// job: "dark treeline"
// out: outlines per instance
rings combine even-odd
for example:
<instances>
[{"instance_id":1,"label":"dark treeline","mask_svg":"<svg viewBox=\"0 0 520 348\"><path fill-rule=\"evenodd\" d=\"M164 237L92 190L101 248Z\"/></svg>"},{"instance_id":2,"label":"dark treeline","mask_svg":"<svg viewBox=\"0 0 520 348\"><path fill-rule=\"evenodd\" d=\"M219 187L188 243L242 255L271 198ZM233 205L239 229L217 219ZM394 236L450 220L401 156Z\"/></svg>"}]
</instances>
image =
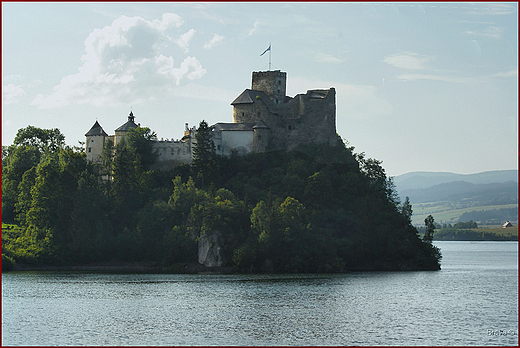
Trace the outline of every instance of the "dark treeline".
<instances>
[{"instance_id":1,"label":"dark treeline","mask_svg":"<svg viewBox=\"0 0 520 348\"><path fill-rule=\"evenodd\" d=\"M484 210L465 212L460 216L459 221L467 221L472 220L477 221L481 221L481 224L500 224L506 221L513 221L518 220L518 208L499 208L501 209Z\"/></svg>"},{"instance_id":2,"label":"dark treeline","mask_svg":"<svg viewBox=\"0 0 520 348\"><path fill-rule=\"evenodd\" d=\"M83 149L64 146L64 136L57 130L44 130L28 127L19 131L12 146L2 150L2 221L19 224L20 228L2 233L2 259L8 262L66 265L116 260L123 261L152 261L164 269L177 270L198 260L198 242L203 236L218 232L225 266L240 272L338 272L350 270L386 270L439 269L440 251L429 242L421 240L411 221L412 210L408 201L400 203L391 179L387 177L379 161L357 154L339 139L337 146L310 144L291 152L277 151L241 156L217 157L207 135L210 130L205 122L201 122L192 166L182 165L167 171L157 171L149 169L156 159L151 140L154 135L147 127L133 130L113 149L113 144L107 144L103 164L96 165L86 161Z\"/></svg>"},{"instance_id":3,"label":"dark treeline","mask_svg":"<svg viewBox=\"0 0 520 348\"><path fill-rule=\"evenodd\" d=\"M496 233L483 231L462 229L458 228L447 228L436 232L435 236L435 240L444 241L457 241L455 240L465 241L518 241L518 236L512 235L513 234L507 235L501 235Z\"/></svg>"}]
</instances>

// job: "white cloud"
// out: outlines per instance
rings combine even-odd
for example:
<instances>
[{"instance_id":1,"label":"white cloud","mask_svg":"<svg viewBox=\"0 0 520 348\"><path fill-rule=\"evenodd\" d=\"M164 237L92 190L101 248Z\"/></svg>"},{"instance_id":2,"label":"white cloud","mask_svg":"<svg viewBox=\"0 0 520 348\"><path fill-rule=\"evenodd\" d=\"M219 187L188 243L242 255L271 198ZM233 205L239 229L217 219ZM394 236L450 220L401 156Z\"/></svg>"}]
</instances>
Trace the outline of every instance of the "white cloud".
<instances>
[{"instance_id":1,"label":"white cloud","mask_svg":"<svg viewBox=\"0 0 520 348\"><path fill-rule=\"evenodd\" d=\"M434 58L428 57L418 57L417 53L407 52L402 53L391 55L384 58L383 62L387 63L393 66L404 69L415 70L419 70L427 68L427 63Z\"/></svg>"},{"instance_id":2,"label":"white cloud","mask_svg":"<svg viewBox=\"0 0 520 348\"><path fill-rule=\"evenodd\" d=\"M164 13L161 20L153 20L151 23L156 29L162 31L166 30L169 26L180 27L184 22L182 18L176 14L172 13Z\"/></svg>"},{"instance_id":3,"label":"white cloud","mask_svg":"<svg viewBox=\"0 0 520 348\"><path fill-rule=\"evenodd\" d=\"M257 31L260 24L260 21L258 20L256 20L254 24L252 29L248 32L248 36L251 36L252 35Z\"/></svg>"},{"instance_id":4,"label":"white cloud","mask_svg":"<svg viewBox=\"0 0 520 348\"><path fill-rule=\"evenodd\" d=\"M340 63L344 62L344 61L331 55L324 54L322 53L317 53L315 57L316 61L324 63Z\"/></svg>"},{"instance_id":5,"label":"white cloud","mask_svg":"<svg viewBox=\"0 0 520 348\"><path fill-rule=\"evenodd\" d=\"M469 81L471 79L464 78L445 76L434 75L428 74L404 74L397 77L400 80L406 81L421 80L431 80L448 82L457 83L465 83Z\"/></svg>"},{"instance_id":6,"label":"white cloud","mask_svg":"<svg viewBox=\"0 0 520 348\"><path fill-rule=\"evenodd\" d=\"M498 73L491 76L498 77L517 77L518 75L518 69L514 69L506 72Z\"/></svg>"},{"instance_id":7,"label":"white cloud","mask_svg":"<svg viewBox=\"0 0 520 348\"><path fill-rule=\"evenodd\" d=\"M110 26L94 30L85 41L85 54L81 58L84 62L76 74L65 76L49 95L38 94L31 104L44 109L61 107L70 104L90 104L96 106L104 106L121 104L138 103L169 92L186 80L194 80L202 77L206 71L195 57L187 56L177 68L172 56L164 56L159 49L164 43L175 42L184 52L188 51L189 43L195 32L194 28L172 40L168 34L169 29L180 27L184 22L177 14L165 13L160 20L148 21L140 17L130 17L122 16L114 21Z\"/></svg>"},{"instance_id":8,"label":"white cloud","mask_svg":"<svg viewBox=\"0 0 520 348\"><path fill-rule=\"evenodd\" d=\"M194 29L190 29L189 31L179 36L179 39L176 40L176 42L184 51L186 54L189 50L189 43L190 41L193 37L196 31Z\"/></svg>"},{"instance_id":9,"label":"white cloud","mask_svg":"<svg viewBox=\"0 0 520 348\"><path fill-rule=\"evenodd\" d=\"M224 36L219 35L215 33L212 39L204 44L204 48L206 49L210 49L216 46L221 45L224 39Z\"/></svg>"},{"instance_id":10,"label":"white cloud","mask_svg":"<svg viewBox=\"0 0 520 348\"><path fill-rule=\"evenodd\" d=\"M2 105L6 105L18 102L19 97L20 97L25 94L25 91L21 88L23 87L10 83L6 85L2 85Z\"/></svg>"},{"instance_id":11,"label":"white cloud","mask_svg":"<svg viewBox=\"0 0 520 348\"><path fill-rule=\"evenodd\" d=\"M516 10L515 6L510 4L488 3L490 4L483 3L483 7L478 6L474 5L472 9L466 13L468 14L473 15L506 15L515 14Z\"/></svg>"},{"instance_id":12,"label":"white cloud","mask_svg":"<svg viewBox=\"0 0 520 348\"><path fill-rule=\"evenodd\" d=\"M504 28L496 26L489 26L489 27L483 30L479 31L465 31L464 34L467 35L476 36L480 36L495 39L500 39L505 31L505 29Z\"/></svg>"}]
</instances>

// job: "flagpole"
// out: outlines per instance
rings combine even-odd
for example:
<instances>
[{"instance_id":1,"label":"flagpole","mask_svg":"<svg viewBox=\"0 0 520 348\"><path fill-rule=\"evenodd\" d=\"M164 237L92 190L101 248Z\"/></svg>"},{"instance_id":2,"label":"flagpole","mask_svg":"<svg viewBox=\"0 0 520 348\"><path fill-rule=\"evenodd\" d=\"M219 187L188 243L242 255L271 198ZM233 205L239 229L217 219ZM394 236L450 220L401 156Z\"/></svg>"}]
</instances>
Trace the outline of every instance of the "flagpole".
<instances>
[{"instance_id":1,"label":"flagpole","mask_svg":"<svg viewBox=\"0 0 520 348\"><path fill-rule=\"evenodd\" d=\"M269 72L271 69L271 50L272 52L271 41L269 47L270 48L269 51Z\"/></svg>"}]
</instances>

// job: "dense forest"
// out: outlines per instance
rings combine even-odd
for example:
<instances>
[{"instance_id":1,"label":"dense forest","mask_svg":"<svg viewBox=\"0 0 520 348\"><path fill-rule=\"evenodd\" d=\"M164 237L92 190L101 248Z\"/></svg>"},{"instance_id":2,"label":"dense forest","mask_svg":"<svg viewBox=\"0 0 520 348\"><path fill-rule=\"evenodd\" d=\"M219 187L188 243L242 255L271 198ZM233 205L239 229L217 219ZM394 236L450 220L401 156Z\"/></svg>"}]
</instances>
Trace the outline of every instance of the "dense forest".
<instances>
[{"instance_id":1,"label":"dense forest","mask_svg":"<svg viewBox=\"0 0 520 348\"><path fill-rule=\"evenodd\" d=\"M71 265L113 260L122 261L152 261L161 270L181 271L198 262L199 244L204 236L216 235L221 248L222 266L237 272L343 272L353 270L436 270L440 268L440 251L431 244L431 237L423 241L411 223L412 208L408 200L400 202L391 179L387 177L380 161L367 158L339 138L336 146L309 144L290 152L276 151L240 156L223 157L215 155L211 140L211 130L203 120L199 126L192 165L183 165L167 170L152 170L156 157L152 143L155 134L148 128L142 127L129 131L126 137L114 147L112 143L107 143L101 165L86 161L83 148L65 146L63 134L57 129L41 129L30 126L19 130L12 145L2 149L2 222L17 224L19 228L2 231L2 264Z\"/></svg>"}]
</instances>

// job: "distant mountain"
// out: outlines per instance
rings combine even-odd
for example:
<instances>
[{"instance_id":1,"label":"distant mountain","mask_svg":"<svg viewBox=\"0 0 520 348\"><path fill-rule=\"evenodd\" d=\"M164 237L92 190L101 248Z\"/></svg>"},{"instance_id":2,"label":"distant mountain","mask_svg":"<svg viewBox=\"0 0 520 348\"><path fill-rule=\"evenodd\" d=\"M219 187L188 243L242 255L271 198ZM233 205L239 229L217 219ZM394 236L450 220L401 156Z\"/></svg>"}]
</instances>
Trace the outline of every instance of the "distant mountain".
<instances>
[{"instance_id":1,"label":"distant mountain","mask_svg":"<svg viewBox=\"0 0 520 348\"><path fill-rule=\"evenodd\" d=\"M405 197L401 193L406 190L415 189L425 189L436 185L453 182L462 181L468 183L479 184L502 183L512 181L518 182L518 170L499 170L497 171L489 171L473 174L458 174L446 172L414 172L408 173L394 177L394 181L397 191L400 193L401 197Z\"/></svg>"},{"instance_id":2,"label":"distant mountain","mask_svg":"<svg viewBox=\"0 0 520 348\"><path fill-rule=\"evenodd\" d=\"M493 205L514 204L518 204L518 181L499 182L483 184L476 184L464 181L456 181L439 184L427 188L415 189L406 189L398 192L403 202L405 197L409 197L411 203L443 202L458 203L464 203L465 206L476 206Z\"/></svg>"}]
</instances>

